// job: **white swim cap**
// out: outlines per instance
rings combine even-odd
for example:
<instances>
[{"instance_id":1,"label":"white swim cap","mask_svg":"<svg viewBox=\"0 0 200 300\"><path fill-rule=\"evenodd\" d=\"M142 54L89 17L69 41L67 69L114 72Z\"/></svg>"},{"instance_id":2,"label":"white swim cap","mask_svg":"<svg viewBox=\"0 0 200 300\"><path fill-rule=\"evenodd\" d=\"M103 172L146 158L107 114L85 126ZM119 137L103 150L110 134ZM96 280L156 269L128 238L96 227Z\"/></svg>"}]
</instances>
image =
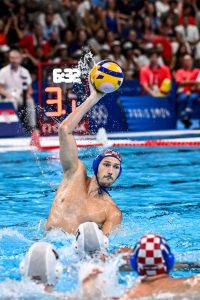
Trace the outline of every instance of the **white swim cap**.
<instances>
[{"instance_id":1,"label":"white swim cap","mask_svg":"<svg viewBox=\"0 0 200 300\"><path fill-rule=\"evenodd\" d=\"M51 244L44 242L38 242L33 244L28 251L25 256L20 265L20 271L23 276L28 277L40 283L51 285L55 285L62 273L63 269L61 264L58 259L59 259L58 255L55 248Z\"/></svg>"},{"instance_id":2,"label":"white swim cap","mask_svg":"<svg viewBox=\"0 0 200 300\"><path fill-rule=\"evenodd\" d=\"M108 239L99 228L97 224L94 222L86 222L84 223L79 225L79 226L76 232L76 239L75 248L80 251L84 251L89 254L91 254L97 251L99 251L103 250L108 247Z\"/></svg>"}]
</instances>

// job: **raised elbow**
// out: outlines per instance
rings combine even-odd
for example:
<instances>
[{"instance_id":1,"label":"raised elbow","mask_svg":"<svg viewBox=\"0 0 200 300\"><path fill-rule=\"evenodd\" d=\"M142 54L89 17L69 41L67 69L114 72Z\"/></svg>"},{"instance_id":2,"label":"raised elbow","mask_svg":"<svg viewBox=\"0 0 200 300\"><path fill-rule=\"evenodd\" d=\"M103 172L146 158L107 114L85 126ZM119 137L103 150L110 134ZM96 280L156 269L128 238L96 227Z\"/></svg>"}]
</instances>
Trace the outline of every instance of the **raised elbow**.
<instances>
[{"instance_id":1,"label":"raised elbow","mask_svg":"<svg viewBox=\"0 0 200 300\"><path fill-rule=\"evenodd\" d=\"M58 131L59 135L63 135L64 134L69 133L69 130L67 125L61 123L58 129Z\"/></svg>"}]
</instances>

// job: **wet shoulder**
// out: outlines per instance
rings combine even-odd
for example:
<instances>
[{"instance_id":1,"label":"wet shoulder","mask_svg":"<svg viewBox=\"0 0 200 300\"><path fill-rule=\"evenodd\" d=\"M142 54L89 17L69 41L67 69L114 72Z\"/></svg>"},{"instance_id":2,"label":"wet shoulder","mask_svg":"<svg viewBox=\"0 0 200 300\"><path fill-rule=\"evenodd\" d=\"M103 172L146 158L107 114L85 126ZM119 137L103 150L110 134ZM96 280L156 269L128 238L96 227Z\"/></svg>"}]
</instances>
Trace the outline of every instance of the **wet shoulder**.
<instances>
[{"instance_id":1,"label":"wet shoulder","mask_svg":"<svg viewBox=\"0 0 200 300\"><path fill-rule=\"evenodd\" d=\"M107 195L106 196L106 200L110 210L114 212L118 212L121 213L120 209L118 207L114 201L111 196Z\"/></svg>"}]
</instances>

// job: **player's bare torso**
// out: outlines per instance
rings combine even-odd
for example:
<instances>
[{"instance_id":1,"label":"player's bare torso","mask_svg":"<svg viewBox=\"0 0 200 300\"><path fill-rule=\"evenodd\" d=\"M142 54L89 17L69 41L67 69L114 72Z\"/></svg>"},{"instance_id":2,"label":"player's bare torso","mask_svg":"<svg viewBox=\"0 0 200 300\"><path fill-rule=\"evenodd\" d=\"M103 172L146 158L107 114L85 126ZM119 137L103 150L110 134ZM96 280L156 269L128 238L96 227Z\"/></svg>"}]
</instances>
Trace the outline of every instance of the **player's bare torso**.
<instances>
[{"instance_id":1,"label":"player's bare torso","mask_svg":"<svg viewBox=\"0 0 200 300\"><path fill-rule=\"evenodd\" d=\"M78 169L72 174L65 174L63 179L59 187L46 224L46 230L54 228L60 228L69 233L74 233L80 224L89 221L97 222L96 223L101 226L103 225L107 218L108 214L118 212L119 210L108 194L104 193L100 194L96 191L90 191L89 186L91 178L88 177L83 163L79 159L78 165Z\"/></svg>"}]
</instances>

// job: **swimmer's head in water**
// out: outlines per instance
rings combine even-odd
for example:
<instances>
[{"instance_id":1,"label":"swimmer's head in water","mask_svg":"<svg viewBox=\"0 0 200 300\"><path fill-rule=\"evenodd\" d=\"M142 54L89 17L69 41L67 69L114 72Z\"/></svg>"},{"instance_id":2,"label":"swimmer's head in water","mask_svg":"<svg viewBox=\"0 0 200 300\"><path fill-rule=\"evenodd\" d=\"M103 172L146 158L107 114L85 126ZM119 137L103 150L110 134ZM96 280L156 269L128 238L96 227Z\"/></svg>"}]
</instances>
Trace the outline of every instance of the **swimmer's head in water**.
<instances>
[{"instance_id":1,"label":"swimmer's head in water","mask_svg":"<svg viewBox=\"0 0 200 300\"><path fill-rule=\"evenodd\" d=\"M93 170L98 182L101 188L102 187L108 187L112 185L117 178L121 175L122 169L121 165L122 159L121 154L111 149L107 149L100 154L94 159L93 164Z\"/></svg>"},{"instance_id":2,"label":"swimmer's head in water","mask_svg":"<svg viewBox=\"0 0 200 300\"><path fill-rule=\"evenodd\" d=\"M77 230L75 235L76 237L75 247L78 251L79 252L83 252L87 254L93 254L97 252L104 251L108 246L108 239L99 228L97 224L94 222L87 222L80 224Z\"/></svg>"},{"instance_id":3,"label":"swimmer's head in water","mask_svg":"<svg viewBox=\"0 0 200 300\"><path fill-rule=\"evenodd\" d=\"M133 268L138 274L142 276L146 275L149 276L153 276L170 272L173 267L175 259L166 240L162 237L158 235L154 234L150 234L142 236L135 246L133 254L130 257L130 262Z\"/></svg>"},{"instance_id":4,"label":"swimmer's head in water","mask_svg":"<svg viewBox=\"0 0 200 300\"><path fill-rule=\"evenodd\" d=\"M21 273L24 277L28 277L37 282L37 283L41 283L47 285L54 286L57 282L62 273L63 269L61 264L59 261L59 257L57 253L55 248L50 244L45 242L38 242L33 244L28 251L25 256L20 265L20 269Z\"/></svg>"}]
</instances>

